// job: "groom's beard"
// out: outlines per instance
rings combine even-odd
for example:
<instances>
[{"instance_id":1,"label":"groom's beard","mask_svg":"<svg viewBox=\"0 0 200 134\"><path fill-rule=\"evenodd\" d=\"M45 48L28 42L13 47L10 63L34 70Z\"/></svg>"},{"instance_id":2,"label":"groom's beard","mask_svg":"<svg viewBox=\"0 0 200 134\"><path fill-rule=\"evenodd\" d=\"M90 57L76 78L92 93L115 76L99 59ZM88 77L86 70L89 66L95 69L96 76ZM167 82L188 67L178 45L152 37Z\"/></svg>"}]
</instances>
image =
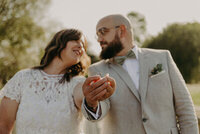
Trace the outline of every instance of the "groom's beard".
<instances>
[{"instance_id":1,"label":"groom's beard","mask_svg":"<svg viewBox=\"0 0 200 134\"><path fill-rule=\"evenodd\" d=\"M103 59L109 59L115 56L124 48L117 34L116 34L114 39L113 41L109 43L105 42L99 42L102 44L106 44L107 46L106 48L102 49L101 53L100 54L100 58Z\"/></svg>"}]
</instances>

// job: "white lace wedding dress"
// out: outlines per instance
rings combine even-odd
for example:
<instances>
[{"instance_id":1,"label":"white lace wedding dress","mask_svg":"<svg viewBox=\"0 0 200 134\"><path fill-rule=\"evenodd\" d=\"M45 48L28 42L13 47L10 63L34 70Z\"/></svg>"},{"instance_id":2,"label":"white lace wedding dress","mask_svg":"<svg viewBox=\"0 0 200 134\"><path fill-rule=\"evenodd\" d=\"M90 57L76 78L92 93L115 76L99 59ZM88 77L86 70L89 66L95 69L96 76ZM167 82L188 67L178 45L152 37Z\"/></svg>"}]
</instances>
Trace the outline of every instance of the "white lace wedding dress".
<instances>
[{"instance_id":1,"label":"white lace wedding dress","mask_svg":"<svg viewBox=\"0 0 200 134\"><path fill-rule=\"evenodd\" d=\"M16 134L78 134L82 133L80 126L81 118L79 118L79 113L76 108L73 101L73 95L72 95L74 87L80 82L86 79L80 76L75 76L77 77L72 78L70 82L66 82L63 84L59 84L59 80L61 79L63 75L49 75L44 72L40 70L31 69L27 69L18 72L12 79L8 81L8 82L1 91L1 98L5 96L13 100L16 100L19 104L18 110L16 118Z\"/></svg>"}]
</instances>

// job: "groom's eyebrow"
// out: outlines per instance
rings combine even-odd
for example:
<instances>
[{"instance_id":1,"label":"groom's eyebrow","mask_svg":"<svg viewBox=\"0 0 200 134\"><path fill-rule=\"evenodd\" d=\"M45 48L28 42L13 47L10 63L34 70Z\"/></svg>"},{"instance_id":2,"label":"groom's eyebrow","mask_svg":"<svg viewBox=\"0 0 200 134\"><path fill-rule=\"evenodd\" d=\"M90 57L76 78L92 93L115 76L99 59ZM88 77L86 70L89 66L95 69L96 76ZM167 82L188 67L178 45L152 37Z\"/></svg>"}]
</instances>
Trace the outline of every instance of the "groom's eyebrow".
<instances>
[{"instance_id":1,"label":"groom's eyebrow","mask_svg":"<svg viewBox=\"0 0 200 134\"><path fill-rule=\"evenodd\" d=\"M104 32L108 32L109 30L109 29L105 27L102 27L97 30L96 35L99 35L99 32L102 36L103 32L102 34L103 30Z\"/></svg>"}]
</instances>

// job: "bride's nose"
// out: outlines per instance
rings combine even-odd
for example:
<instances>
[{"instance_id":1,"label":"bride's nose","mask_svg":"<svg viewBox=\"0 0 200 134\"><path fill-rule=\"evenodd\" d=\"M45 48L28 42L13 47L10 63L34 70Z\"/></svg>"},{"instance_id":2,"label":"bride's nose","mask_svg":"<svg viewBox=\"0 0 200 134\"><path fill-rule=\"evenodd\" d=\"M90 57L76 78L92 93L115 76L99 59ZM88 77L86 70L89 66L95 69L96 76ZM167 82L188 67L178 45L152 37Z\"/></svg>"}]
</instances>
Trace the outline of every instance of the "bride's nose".
<instances>
[{"instance_id":1,"label":"bride's nose","mask_svg":"<svg viewBox=\"0 0 200 134\"><path fill-rule=\"evenodd\" d=\"M78 46L77 46L81 52L81 54L83 54L85 50L82 43L78 43Z\"/></svg>"}]
</instances>

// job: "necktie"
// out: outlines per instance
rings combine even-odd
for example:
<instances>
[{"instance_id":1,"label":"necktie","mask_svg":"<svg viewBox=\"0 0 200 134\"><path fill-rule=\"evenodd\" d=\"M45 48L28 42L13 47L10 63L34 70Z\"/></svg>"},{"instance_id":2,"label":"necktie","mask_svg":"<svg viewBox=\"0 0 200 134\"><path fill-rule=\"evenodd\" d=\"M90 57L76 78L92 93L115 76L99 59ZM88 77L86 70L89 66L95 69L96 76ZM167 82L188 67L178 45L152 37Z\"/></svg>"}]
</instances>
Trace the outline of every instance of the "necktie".
<instances>
[{"instance_id":1,"label":"necktie","mask_svg":"<svg viewBox=\"0 0 200 134\"><path fill-rule=\"evenodd\" d=\"M128 52L125 56L120 56L114 57L114 61L119 64L122 65L123 65L124 62L126 58L136 58L135 53L131 50L129 51Z\"/></svg>"}]
</instances>

